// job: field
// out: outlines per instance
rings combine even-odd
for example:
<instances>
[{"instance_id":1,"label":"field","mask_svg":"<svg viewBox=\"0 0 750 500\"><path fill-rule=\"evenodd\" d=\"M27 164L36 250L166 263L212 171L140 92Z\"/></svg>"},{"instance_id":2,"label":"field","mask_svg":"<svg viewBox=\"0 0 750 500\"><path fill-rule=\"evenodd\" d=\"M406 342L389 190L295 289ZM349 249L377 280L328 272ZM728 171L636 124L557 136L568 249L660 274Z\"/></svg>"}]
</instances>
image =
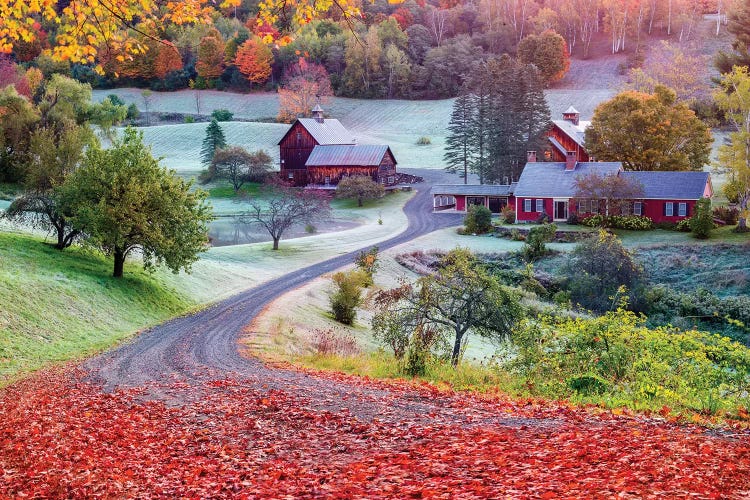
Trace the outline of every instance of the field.
<instances>
[{"instance_id":1,"label":"field","mask_svg":"<svg viewBox=\"0 0 750 500\"><path fill-rule=\"evenodd\" d=\"M0 232L0 302L3 306L0 316L0 385L7 381L7 377L39 368L45 364L90 355L134 334L136 330L158 323L188 310L196 303L173 287L168 287L132 264L126 265L126 277L120 280L110 279L111 263L102 256L77 248L60 252L30 236Z\"/></svg>"},{"instance_id":2,"label":"field","mask_svg":"<svg viewBox=\"0 0 750 500\"><path fill-rule=\"evenodd\" d=\"M406 100L369 100L342 98L331 98L329 103L324 106L329 117L339 119L354 135L360 144L389 143L401 168L423 168L440 169L444 167L443 159L446 130L450 117L453 100L410 101ZM240 94L227 92L186 90L172 93L153 92L150 107L153 112L196 114L194 92L201 92L201 112L208 115L214 109L229 109L237 120L247 120L252 122L225 122L221 124L229 143L239 145L251 150L265 148L277 161L278 153L277 143L289 125L266 122L277 114L278 106L277 96L273 93ZM164 157L164 164L191 175L200 169L199 154L206 127L205 123L163 125L143 128L147 143L151 144L155 155ZM585 118L592 116L595 106L614 95L615 91L610 89L568 88L546 90L547 100L554 118L571 105L575 106ZM94 90L94 100L100 100L111 94L116 94L128 103L134 103L143 110L143 100L138 89ZM430 145L418 145L417 140L424 136L430 139ZM604 72L608 73L617 69L607 65ZM588 69L588 63L583 61L584 67Z\"/></svg>"}]
</instances>

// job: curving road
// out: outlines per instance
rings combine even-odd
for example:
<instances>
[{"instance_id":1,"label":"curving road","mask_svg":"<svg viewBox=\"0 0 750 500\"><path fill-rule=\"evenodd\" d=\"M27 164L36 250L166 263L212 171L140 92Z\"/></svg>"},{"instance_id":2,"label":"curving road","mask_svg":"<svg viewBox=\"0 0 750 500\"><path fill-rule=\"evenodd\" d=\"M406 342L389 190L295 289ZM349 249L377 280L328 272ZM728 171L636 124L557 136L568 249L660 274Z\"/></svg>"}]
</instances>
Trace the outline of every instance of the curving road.
<instances>
[{"instance_id":1,"label":"curving road","mask_svg":"<svg viewBox=\"0 0 750 500\"><path fill-rule=\"evenodd\" d=\"M351 263L358 250L290 273L222 301L194 314L174 319L144 332L130 342L90 360L86 365L92 379L102 384L106 390L146 385L153 386L173 380L192 382L196 389L206 381L229 377L247 379L249 383L265 387L290 389L305 386L308 391L324 391L326 396L314 399L329 399L331 391L338 393L339 389L324 381L293 371L266 367L262 362L242 356L239 352L238 341L244 328L272 301L287 292L319 276ZM404 243L412 239L439 229L460 224L460 214L433 214L429 188L432 183L447 181L445 173L433 171L417 171L426 181L415 186L417 193L404 207L408 220L408 228L398 235L377 245L382 250ZM170 399L168 394L156 394L156 397Z\"/></svg>"}]
</instances>

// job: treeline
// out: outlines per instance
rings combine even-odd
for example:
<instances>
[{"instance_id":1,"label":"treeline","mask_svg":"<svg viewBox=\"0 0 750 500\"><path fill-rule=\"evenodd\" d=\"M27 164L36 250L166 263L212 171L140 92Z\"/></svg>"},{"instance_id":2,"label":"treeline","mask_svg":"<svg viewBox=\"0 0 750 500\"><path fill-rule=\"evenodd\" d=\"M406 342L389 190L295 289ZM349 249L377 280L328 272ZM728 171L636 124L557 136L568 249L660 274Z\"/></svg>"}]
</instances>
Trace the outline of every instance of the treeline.
<instances>
[{"instance_id":1,"label":"treeline","mask_svg":"<svg viewBox=\"0 0 750 500\"><path fill-rule=\"evenodd\" d=\"M564 75L564 71L544 69L551 64L558 68L569 52L587 58L593 38L604 33L611 35L613 52L628 50L639 43L642 33L668 34L683 39L692 35L696 23L704 12L724 12L731 2L724 0L487 0L472 2L408 0L400 4L385 1L363 2L361 22L348 23L335 11L302 27L288 43L270 46L261 40L278 34L277 27L257 23L258 5L254 0L244 0L236 7L212 11L213 24L192 24L156 23L146 17L129 34L145 48L136 55L124 49L99 51L96 61L88 65L55 62L44 54L55 39L55 24L43 21L35 25L36 39L16 43L12 51L16 62L39 68L43 73L60 72L98 87L133 85L159 90L202 88L245 90L252 88L272 89L285 84L301 58L326 74L306 79L316 82L324 78L335 95L380 98L434 98L455 96L466 78L480 61L506 53L519 56L541 69L547 84ZM530 50L521 46L528 37L549 32L560 33L562 47L551 50ZM104 74L94 71L99 64Z\"/></svg>"}]
</instances>

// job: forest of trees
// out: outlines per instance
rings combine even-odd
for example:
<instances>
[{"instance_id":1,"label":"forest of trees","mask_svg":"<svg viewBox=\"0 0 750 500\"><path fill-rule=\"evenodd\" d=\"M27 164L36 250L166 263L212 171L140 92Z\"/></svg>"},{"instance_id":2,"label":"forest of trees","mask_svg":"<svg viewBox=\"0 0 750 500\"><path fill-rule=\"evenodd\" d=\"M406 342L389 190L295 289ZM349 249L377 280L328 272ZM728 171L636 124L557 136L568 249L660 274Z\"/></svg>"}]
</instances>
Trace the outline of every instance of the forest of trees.
<instances>
[{"instance_id":1,"label":"forest of trees","mask_svg":"<svg viewBox=\"0 0 750 500\"><path fill-rule=\"evenodd\" d=\"M23 36L10 29L0 34L0 41L22 67L20 73L35 67L46 76L56 71L99 87L134 85L161 91L191 87L243 90L305 85L316 87L316 92L356 97L391 98L437 98L457 95L476 65L494 56L509 53L537 66L547 85L565 75L568 54L589 58L593 39L609 36L612 52L633 51L642 41L643 34L669 35L681 41L692 36L696 23L704 13L725 13L737 0L484 0L460 2L453 0L419 0L362 2L358 16L345 17L335 4L300 26L278 20L274 26L263 21L267 14L255 0L232 0L213 7L207 2L185 2L184 10L196 3L201 8L190 12L166 10L167 14L134 16L125 23L130 29L108 38L92 31L90 42L74 42L64 23L60 24L40 14L32 30ZM0 85L15 77L21 85L33 86L33 75L0 73ZM279 1L286 6L301 8L304 1ZM355 4L337 2L347 10ZM118 26L106 26L114 33Z\"/></svg>"}]
</instances>

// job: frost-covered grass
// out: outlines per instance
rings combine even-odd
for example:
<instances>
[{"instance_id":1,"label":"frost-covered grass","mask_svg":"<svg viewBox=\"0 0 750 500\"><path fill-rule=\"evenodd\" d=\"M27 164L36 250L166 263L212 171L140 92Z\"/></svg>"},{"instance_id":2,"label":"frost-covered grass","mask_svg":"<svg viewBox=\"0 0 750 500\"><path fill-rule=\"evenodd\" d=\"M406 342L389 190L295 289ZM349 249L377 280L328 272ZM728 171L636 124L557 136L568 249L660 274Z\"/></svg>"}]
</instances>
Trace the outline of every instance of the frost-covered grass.
<instances>
[{"instance_id":1,"label":"frost-covered grass","mask_svg":"<svg viewBox=\"0 0 750 500\"><path fill-rule=\"evenodd\" d=\"M129 336L139 329L152 325L186 311L195 305L195 301L171 286L167 286L156 276L149 275L134 264L127 264L124 279L111 278L112 262L98 254L75 248L60 252L33 236L0 232L0 386L11 378L51 363L74 359L100 351Z\"/></svg>"},{"instance_id":2,"label":"frost-covered grass","mask_svg":"<svg viewBox=\"0 0 750 500\"><path fill-rule=\"evenodd\" d=\"M334 97L324 107L328 116L339 119L345 127L351 130L360 144L389 144L401 168L443 168L444 145L453 104L453 99L415 101L409 100L371 100ZM181 171L196 172L200 170L198 155L205 131L206 123L144 127L147 142L153 146L155 154L164 156L166 165ZM210 115L211 110L225 108L233 112L236 119L264 122L278 114L278 99L275 93L243 94L201 90L201 115ZM278 151L276 143L288 128L286 124L222 122L228 142L252 149L265 148L277 161ZM614 95L615 91L609 89L591 90L548 89L545 93L554 119L571 105L575 105L584 118L589 118L598 104ZM196 114L195 91L186 90L174 92L153 92L151 99L150 111ZM113 93L143 109L143 100L138 89L127 89L94 90L94 100L100 100ZM430 137L431 145L417 145L419 138L425 136Z\"/></svg>"}]
</instances>

